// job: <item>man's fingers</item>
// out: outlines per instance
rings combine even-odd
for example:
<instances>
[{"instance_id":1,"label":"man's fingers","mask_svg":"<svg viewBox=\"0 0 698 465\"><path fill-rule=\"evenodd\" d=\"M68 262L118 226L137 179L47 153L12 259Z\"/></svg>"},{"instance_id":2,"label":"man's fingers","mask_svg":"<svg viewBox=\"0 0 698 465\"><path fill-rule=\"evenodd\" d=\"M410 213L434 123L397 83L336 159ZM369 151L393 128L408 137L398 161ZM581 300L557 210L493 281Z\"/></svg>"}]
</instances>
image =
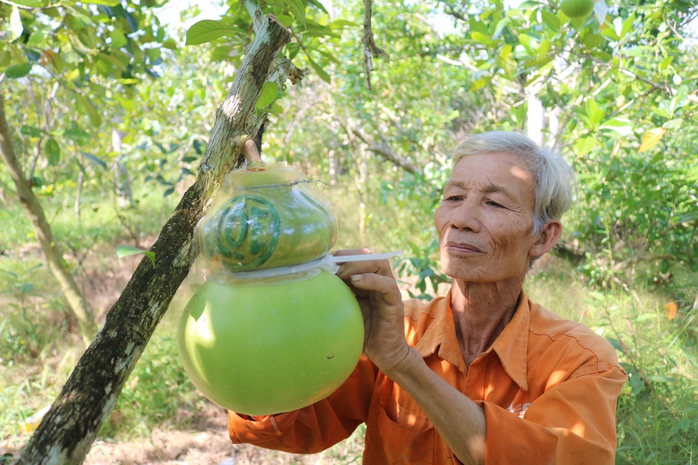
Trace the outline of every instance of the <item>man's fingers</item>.
<instances>
[{"instance_id":1,"label":"man's fingers","mask_svg":"<svg viewBox=\"0 0 698 465\"><path fill-rule=\"evenodd\" d=\"M355 249L349 249L339 250L337 251L332 255L337 256L356 255L367 254L371 254L370 250L366 248L357 248Z\"/></svg>"},{"instance_id":2,"label":"man's fingers","mask_svg":"<svg viewBox=\"0 0 698 465\"><path fill-rule=\"evenodd\" d=\"M393 278L373 273L362 273L358 274L353 274L350 279L351 285L357 289L376 292L382 295L386 304L391 305L399 305L402 301L400 293Z\"/></svg>"},{"instance_id":3,"label":"man's fingers","mask_svg":"<svg viewBox=\"0 0 698 465\"><path fill-rule=\"evenodd\" d=\"M348 280L352 275L359 274L373 273L380 274L387 277L393 277L392 270L388 261L386 260L373 260L369 261L349 262L342 264L337 272L337 276L344 280Z\"/></svg>"}]
</instances>

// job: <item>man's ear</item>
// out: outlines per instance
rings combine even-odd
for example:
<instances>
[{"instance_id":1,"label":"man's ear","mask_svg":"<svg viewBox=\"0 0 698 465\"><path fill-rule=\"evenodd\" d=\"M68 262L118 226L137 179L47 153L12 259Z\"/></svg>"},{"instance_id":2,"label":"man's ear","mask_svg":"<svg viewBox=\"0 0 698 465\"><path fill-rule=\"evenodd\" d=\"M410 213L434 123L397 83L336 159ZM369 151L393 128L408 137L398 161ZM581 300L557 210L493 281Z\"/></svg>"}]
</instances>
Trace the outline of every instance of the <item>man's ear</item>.
<instances>
[{"instance_id":1,"label":"man's ear","mask_svg":"<svg viewBox=\"0 0 698 465\"><path fill-rule=\"evenodd\" d=\"M529 256L534 257L539 257L550 251L555 245L561 236L562 230L562 223L557 219L553 218L546 223L538 235L538 238L529 251Z\"/></svg>"}]
</instances>

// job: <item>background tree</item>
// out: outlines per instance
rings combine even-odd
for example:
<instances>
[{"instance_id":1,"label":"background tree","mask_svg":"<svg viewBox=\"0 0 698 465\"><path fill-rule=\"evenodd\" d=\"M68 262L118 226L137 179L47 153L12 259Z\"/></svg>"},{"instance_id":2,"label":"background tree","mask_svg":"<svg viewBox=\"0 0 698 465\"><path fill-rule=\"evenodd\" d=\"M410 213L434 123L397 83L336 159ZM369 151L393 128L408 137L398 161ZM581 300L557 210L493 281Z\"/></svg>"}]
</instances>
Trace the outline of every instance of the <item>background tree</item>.
<instances>
[{"instance_id":1,"label":"background tree","mask_svg":"<svg viewBox=\"0 0 698 465\"><path fill-rule=\"evenodd\" d=\"M41 188L44 182L36 168L40 161L52 177L60 173L51 169L60 164L62 151L64 164L77 165L76 212L79 218L80 196L84 180L86 159L101 166L106 164L99 156L75 148L85 146L90 139L98 141L104 117L103 102L114 94L122 95L122 104L127 105L135 83L147 76L157 76L152 67L159 63L161 51L159 45L167 42L165 31L149 9L164 3L148 2L139 5L111 0L96 3L65 2L55 6L44 0L29 0L0 4L4 40L0 44L0 66L6 67L1 77L10 85L10 105L19 104L26 110L27 97L35 107L35 113L30 115L22 111L6 118L5 98L0 98L0 128L2 132L2 155L26 213L32 222L48 266L59 284L77 320L86 346L97 331L93 314L66 265L60 245L56 241L40 202L31 187ZM117 178L123 191L124 170L117 157ZM58 116L65 111L73 113L72 118L62 119ZM110 153L103 143L96 142L102 153ZM15 119L17 127L13 130L11 124ZM14 150L15 139L18 143L19 150Z\"/></svg>"}]
</instances>

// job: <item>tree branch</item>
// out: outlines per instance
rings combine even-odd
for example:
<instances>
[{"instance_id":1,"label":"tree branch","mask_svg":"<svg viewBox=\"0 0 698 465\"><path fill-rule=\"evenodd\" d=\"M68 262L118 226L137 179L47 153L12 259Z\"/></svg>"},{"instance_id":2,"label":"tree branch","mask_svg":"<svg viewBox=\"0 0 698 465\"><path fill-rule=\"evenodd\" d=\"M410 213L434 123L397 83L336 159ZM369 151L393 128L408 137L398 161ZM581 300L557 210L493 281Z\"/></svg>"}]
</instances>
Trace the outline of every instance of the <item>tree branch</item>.
<instances>
[{"instance_id":1,"label":"tree branch","mask_svg":"<svg viewBox=\"0 0 698 465\"><path fill-rule=\"evenodd\" d=\"M346 128L347 130L355 135L368 146L368 150L380 155L384 158L412 174L419 175L421 176L423 173L421 168L413 164L408 160L397 153L388 145L377 141L370 135L360 128L352 127L351 126Z\"/></svg>"},{"instance_id":2,"label":"tree branch","mask_svg":"<svg viewBox=\"0 0 698 465\"><path fill-rule=\"evenodd\" d=\"M253 23L253 29L255 33L259 33L260 30L263 26L264 22L264 16L261 8L257 0L242 0L243 5L244 5L252 19Z\"/></svg>"},{"instance_id":3,"label":"tree branch","mask_svg":"<svg viewBox=\"0 0 698 465\"><path fill-rule=\"evenodd\" d=\"M151 250L156 256L155 265L144 258L116 303L109 312L104 326L78 363L60 394L23 451L17 463L21 465L36 464L77 464L82 463L102 425L113 409L125 383L178 288L188 273L193 256L193 233L195 225L206 212L211 199L231 169L242 164L241 148L256 125L249 123L255 113L256 101L278 55L290 38L290 32L272 17L268 17L251 43L226 98L219 108L208 146L196 182L184 195L172 216L164 226Z\"/></svg>"},{"instance_id":4,"label":"tree branch","mask_svg":"<svg viewBox=\"0 0 698 465\"><path fill-rule=\"evenodd\" d=\"M377 47L375 43L371 22L372 18L372 0L364 0L364 33L362 38L363 50L363 61L366 75L365 76L366 85L369 90L371 89L370 74L374 70L372 59L374 57L383 57L388 58L389 55L383 50Z\"/></svg>"}]
</instances>

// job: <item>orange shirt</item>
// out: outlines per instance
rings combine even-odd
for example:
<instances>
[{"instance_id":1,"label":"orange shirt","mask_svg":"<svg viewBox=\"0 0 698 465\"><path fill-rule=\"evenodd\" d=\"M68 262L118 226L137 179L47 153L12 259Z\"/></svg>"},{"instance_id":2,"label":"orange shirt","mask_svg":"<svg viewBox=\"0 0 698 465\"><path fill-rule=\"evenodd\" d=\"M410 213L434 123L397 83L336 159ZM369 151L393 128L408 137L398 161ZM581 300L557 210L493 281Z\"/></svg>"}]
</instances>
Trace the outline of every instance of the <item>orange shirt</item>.
<instances>
[{"instance_id":1,"label":"orange shirt","mask_svg":"<svg viewBox=\"0 0 698 465\"><path fill-rule=\"evenodd\" d=\"M486 464L540 465L545 464L614 464L616 441L615 420L616 400L627 377L619 365L614 350L607 341L580 324L562 319L538 305L531 303L522 291L516 313L491 347L467 367L463 359L456 333L449 297L435 299L429 303L413 300L405 302L405 329L408 343L421 353L429 367L443 379L484 408L486 423ZM370 465L401 464L456 464L460 463L410 395L384 375L367 358L362 357L349 379L328 398L300 410L272 416L250 417L229 412L229 433L232 441L295 453L317 453L348 437L362 421L367 424L363 463Z\"/></svg>"}]
</instances>

